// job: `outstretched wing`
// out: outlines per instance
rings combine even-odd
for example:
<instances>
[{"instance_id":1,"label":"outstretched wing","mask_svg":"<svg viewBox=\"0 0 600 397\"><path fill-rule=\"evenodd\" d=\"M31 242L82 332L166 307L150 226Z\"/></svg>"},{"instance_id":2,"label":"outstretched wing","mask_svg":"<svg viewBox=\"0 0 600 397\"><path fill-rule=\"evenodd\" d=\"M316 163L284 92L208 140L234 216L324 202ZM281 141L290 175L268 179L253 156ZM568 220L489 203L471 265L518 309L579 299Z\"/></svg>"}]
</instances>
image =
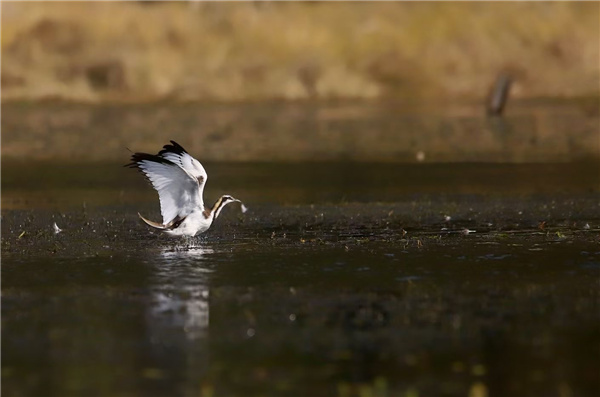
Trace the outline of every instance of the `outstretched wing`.
<instances>
[{"instance_id":1,"label":"outstretched wing","mask_svg":"<svg viewBox=\"0 0 600 397\"><path fill-rule=\"evenodd\" d=\"M203 204L200 187L198 179L189 174L186 170L174 162L165 157L143 153L136 153L132 155L132 162L126 166L137 168L146 176L153 186L158 191L163 221L163 225L167 225L176 218L180 219L185 217L198 207L203 208Z\"/></svg>"},{"instance_id":2,"label":"outstretched wing","mask_svg":"<svg viewBox=\"0 0 600 397\"><path fill-rule=\"evenodd\" d=\"M206 171L199 161L193 157L180 145L171 139L171 144L165 145L158 155L176 164L186 171L190 175L198 180L200 195L200 200L202 201L204 187L208 177Z\"/></svg>"}]
</instances>

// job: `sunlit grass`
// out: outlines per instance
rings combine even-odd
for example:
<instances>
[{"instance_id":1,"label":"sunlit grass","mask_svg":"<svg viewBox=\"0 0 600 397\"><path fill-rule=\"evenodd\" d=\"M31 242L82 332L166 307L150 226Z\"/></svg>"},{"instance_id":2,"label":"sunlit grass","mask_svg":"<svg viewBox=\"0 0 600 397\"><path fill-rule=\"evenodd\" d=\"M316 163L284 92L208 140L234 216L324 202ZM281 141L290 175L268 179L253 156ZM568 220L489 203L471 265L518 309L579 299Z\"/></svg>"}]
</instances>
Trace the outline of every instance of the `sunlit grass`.
<instances>
[{"instance_id":1,"label":"sunlit grass","mask_svg":"<svg viewBox=\"0 0 600 397\"><path fill-rule=\"evenodd\" d=\"M189 2L145 4L135 2L3 3L2 22L3 98L36 98L54 96L83 100L117 99L150 100L165 98L200 100L245 100L314 98L435 97L482 97L499 71L509 71L516 79L514 94L521 97L597 95L599 81L599 3L453 3L275 3L259 2L227 3L195 3ZM99 70L101 82L90 83L90 68ZM108 76L104 83L101 72Z\"/></svg>"}]
</instances>

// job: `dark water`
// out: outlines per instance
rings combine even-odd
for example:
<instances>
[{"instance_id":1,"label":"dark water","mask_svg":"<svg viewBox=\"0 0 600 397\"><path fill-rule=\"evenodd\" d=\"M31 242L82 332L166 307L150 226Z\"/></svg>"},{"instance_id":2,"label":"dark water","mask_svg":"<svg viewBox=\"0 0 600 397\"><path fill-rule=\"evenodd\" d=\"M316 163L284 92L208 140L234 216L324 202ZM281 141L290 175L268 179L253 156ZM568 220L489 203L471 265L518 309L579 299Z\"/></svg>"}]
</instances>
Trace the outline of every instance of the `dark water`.
<instances>
[{"instance_id":1,"label":"dark water","mask_svg":"<svg viewBox=\"0 0 600 397\"><path fill-rule=\"evenodd\" d=\"M226 192L243 199L250 210L244 215L231 205L206 235L188 242L152 233L137 220L137 211L158 220L158 201L139 174L115 164L2 163L2 391L5 396L273 396L594 396L599 394L600 338L600 196L597 164L450 165L312 164L208 164L208 202ZM64 230L54 235L53 222Z\"/></svg>"}]
</instances>

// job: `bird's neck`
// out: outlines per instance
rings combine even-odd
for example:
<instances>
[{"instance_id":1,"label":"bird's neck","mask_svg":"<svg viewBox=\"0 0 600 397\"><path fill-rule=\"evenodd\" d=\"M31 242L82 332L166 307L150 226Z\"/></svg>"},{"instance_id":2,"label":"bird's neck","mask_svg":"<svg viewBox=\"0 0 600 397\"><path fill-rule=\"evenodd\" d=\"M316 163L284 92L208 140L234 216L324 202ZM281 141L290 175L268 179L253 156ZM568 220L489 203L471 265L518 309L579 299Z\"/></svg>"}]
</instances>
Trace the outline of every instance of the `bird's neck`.
<instances>
[{"instance_id":1,"label":"bird's neck","mask_svg":"<svg viewBox=\"0 0 600 397\"><path fill-rule=\"evenodd\" d=\"M216 201L211 209L205 209L203 213L206 218L211 218L212 216L212 220L216 219L219 215L225 203L223 201L222 197Z\"/></svg>"}]
</instances>

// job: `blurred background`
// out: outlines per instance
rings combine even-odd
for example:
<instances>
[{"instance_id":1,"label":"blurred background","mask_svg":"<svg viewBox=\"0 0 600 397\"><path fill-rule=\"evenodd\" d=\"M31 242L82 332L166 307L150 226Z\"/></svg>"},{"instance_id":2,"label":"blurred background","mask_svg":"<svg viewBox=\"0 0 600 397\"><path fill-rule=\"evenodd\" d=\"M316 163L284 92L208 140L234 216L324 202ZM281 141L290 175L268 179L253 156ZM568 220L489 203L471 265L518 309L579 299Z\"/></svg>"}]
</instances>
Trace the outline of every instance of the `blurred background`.
<instances>
[{"instance_id":1,"label":"blurred background","mask_svg":"<svg viewBox=\"0 0 600 397\"><path fill-rule=\"evenodd\" d=\"M600 2L18 2L1 2L2 312L2 390L6 396L293 396L392 397L599 396L598 272L600 265ZM175 140L203 163L210 177L203 195L208 206L224 193L245 201L247 213L229 205L206 234L185 242L151 232L137 217L161 220L157 194L137 171L124 168L133 151L156 153L170 140Z\"/></svg>"},{"instance_id":2,"label":"blurred background","mask_svg":"<svg viewBox=\"0 0 600 397\"><path fill-rule=\"evenodd\" d=\"M598 156L600 5L596 2L449 3L429 2L291 2L11 2L2 4L2 158L121 159L123 146L149 151L173 138L203 159L220 161L293 160L434 161L567 161ZM509 98L503 123L489 122L484 112L495 83L506 78Z\"/></svg>"}]
</instances>

